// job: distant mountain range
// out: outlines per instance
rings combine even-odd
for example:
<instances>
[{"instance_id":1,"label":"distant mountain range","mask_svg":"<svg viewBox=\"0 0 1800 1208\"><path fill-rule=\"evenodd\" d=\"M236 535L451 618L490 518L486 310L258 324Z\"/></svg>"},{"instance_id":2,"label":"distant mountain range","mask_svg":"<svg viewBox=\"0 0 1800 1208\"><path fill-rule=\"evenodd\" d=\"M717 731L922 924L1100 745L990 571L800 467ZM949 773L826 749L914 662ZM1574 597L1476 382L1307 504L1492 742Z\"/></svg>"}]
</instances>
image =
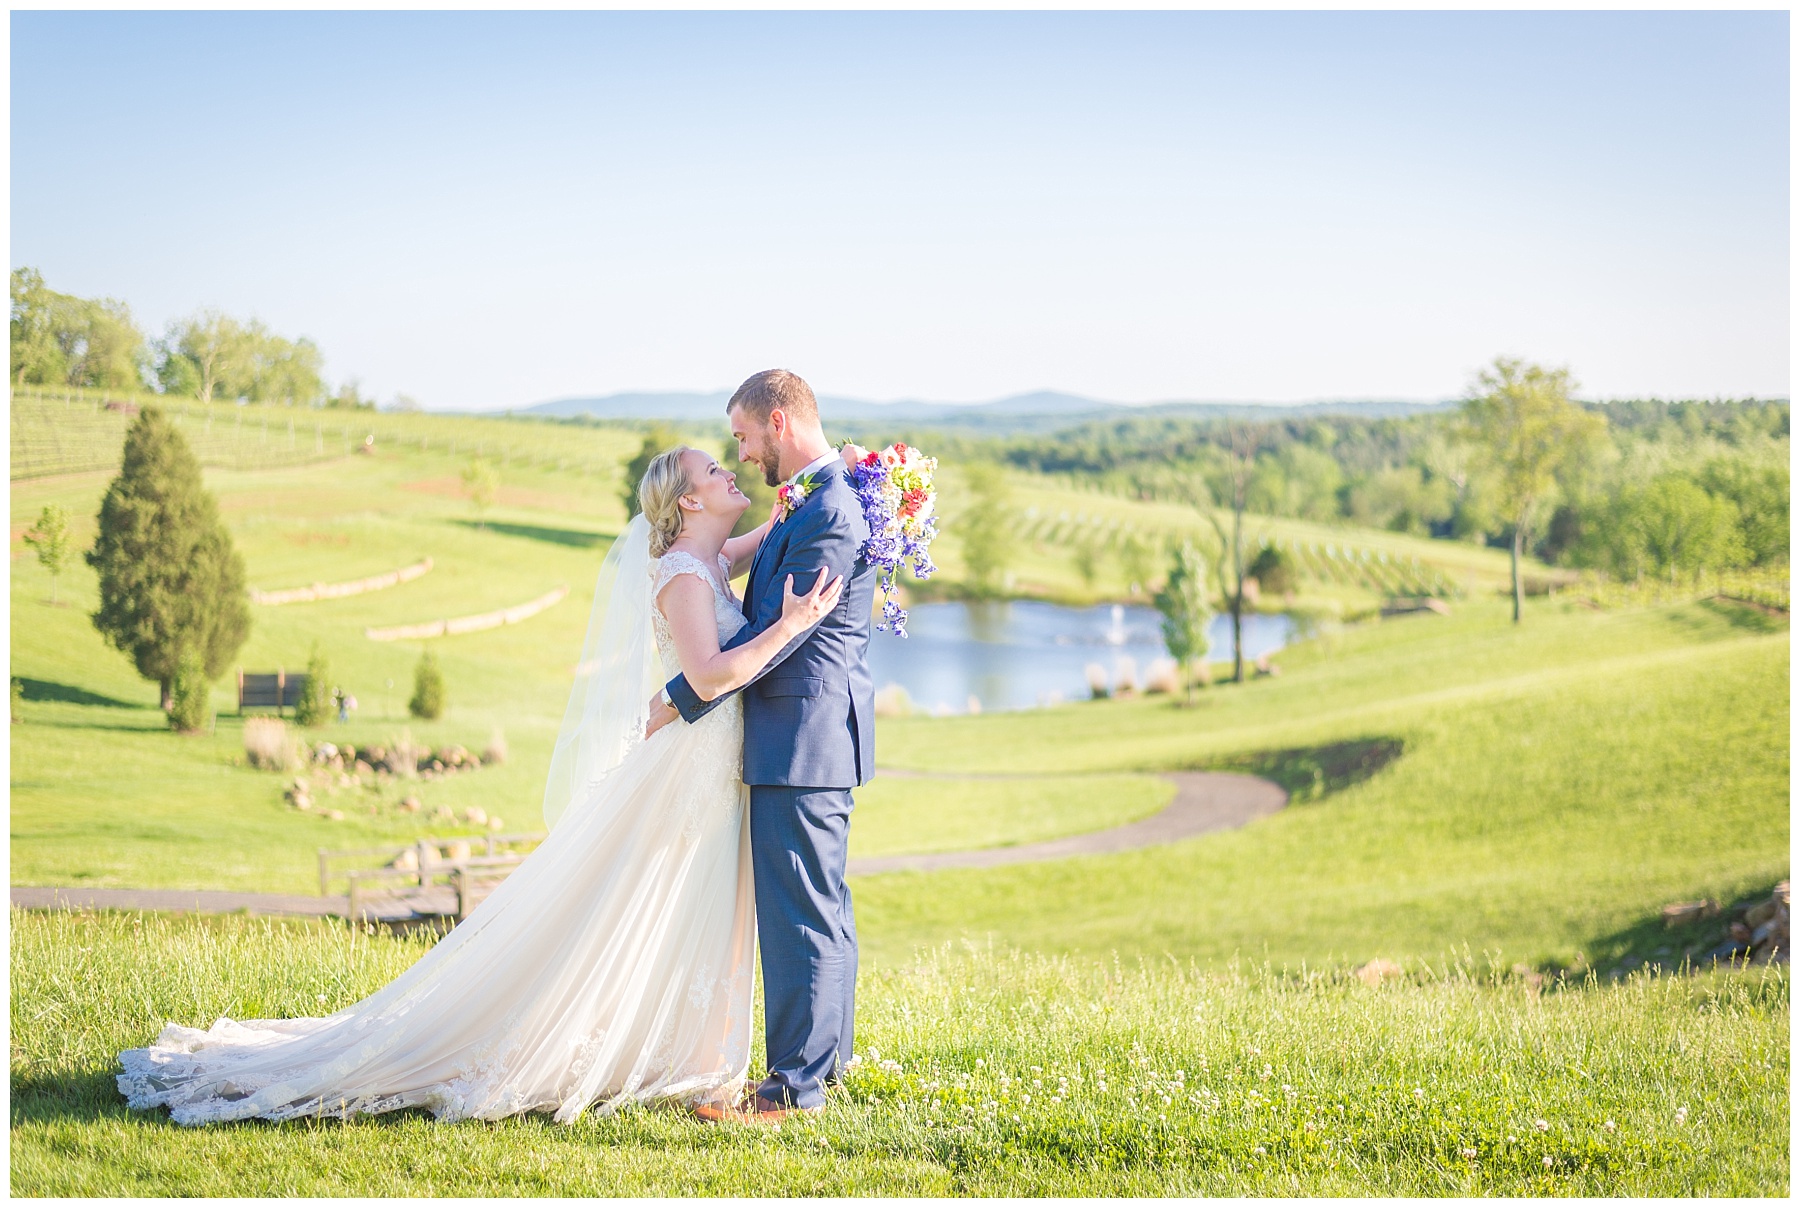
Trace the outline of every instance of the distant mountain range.
<instances>
[{"instance_id":1,"label":"distant mountain range","mask_svg":"<svg viewBox=\"0 0 1800 1208\"><path fill-rule=\"evenodd\" d=\"M1172 401L1149 404L1122 404L1052 391L1038 391L981 403L951 403L912 401L879 402L830 396L820 397L820 408L827 421L872 423L930 429L957 429L997 433L1003 431L1052 431L1089 422L1141 417L1282 419L1308 415L1341 415L1373 418L1407 416L1452 407L1452 402L1427 403L1379 400L1277 404ZM515 410L513 414L560 416L584 415L613 420L660 420L678 423L711 422L723 418L729 391L711 392L630 392L601 396L558 399Z\"/></svg>"}]
</instances>

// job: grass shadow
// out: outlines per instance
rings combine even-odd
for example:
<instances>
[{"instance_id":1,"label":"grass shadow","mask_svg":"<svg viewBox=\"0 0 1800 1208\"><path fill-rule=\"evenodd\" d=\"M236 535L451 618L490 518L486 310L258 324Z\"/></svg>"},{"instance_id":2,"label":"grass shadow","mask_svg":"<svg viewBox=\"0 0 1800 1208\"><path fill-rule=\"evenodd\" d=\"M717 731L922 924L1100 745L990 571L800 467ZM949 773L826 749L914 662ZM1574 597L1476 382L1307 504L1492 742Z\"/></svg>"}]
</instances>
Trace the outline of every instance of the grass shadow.
<instances>
[{"instance_id":1,"label":"grass shadow","mask_svg":"<svg viewBox=\"0 0 1800 1208\"><path fill-rule=\"evenodd\" d=\"M1392 737L1378 736L1317 746L1244 753L1209 762L1204 770L1244 772L1271 780L1288 792L1290 805L1316 801L1370 779L1404 754L1404 740Z\"/></svg>"},{"instance_id":2,"label":"grass shadow","mask_svg":"<svg viewBox=\"0 0 1800 1208\"><path fill-rule=\"evenodd\" d=\"M132 709L142 709L150 707L147 703L127 702L70 685L22 677L16 677L21 685L23 700L33 702L50 702Z\"/></svg>"},{"instance_id":3,"label":"grass shadow","mask_svg":"<svg viewBox=\"0 0 1800 1208\"><path fill-rule=\"evenodd\" d=\"M1765 634L1785 631L1789 626L1789 617L1784 613L1745 602L1719 597L1714 597L1699 602L1702 609L1725 620L1734 628L1758 634Z\"/></svg>"},{"instance_id":4,"label":"grass shadow","mask_svg":"<svg viewBox=\"0 0 1800 1208\"><path fill-rule=\"evenodd\" d=\"M1610 932L1592 937L1584 947L1585 966L1613 979L1639 969L1669 972L1688 966L1695 969L1710 967L1715 959L1727 961L1731 958L1718 949L1731 946L1728 931L1733 918L1744 909L1771 898L1777 882L1769 881L1755 891L1706 912L1705 916L1672 927L1664 922L1660 910ZM1583 966L1544 965L1544 972L1572 972Z\"/></svg>"},{"instance_id":5,"label":"grass shadow","mask_svg":"<svg viewBox=\"0 0 1800 1208\"><path fill-rule=\"evenodd\" d=\"M83 1067L34 1075L14 1075L11 1081L10 1121L15 1129L22 1124L77 1121L89 1123L105 1120L127 1120L149 1126L176 1128L165 1108L133 1111L117 1088L117 1068L99 1071ZM357 1127L397 1126L410 1119L433 1119L429 1108L413 1107L372 1115L358 1115L353 1120ZM225 1128L307 1128L322 1123L340 1125L347 1123L334 1115L279 1121L253 1119L214 1125Z\"/></svg>"},{"instance_id":6,"label":"grass shadow","mask_svg":"<svg viewBox=\"0 0 1800 1208\"><path fill-rule=\"evenodd\" d=\"M599 548L608 544L613 539L612 535L544 526L491 521L485 523L464 519L453 519L452 523L471 530L492 532L583 549Z\"/></svg>"}]
</instances>

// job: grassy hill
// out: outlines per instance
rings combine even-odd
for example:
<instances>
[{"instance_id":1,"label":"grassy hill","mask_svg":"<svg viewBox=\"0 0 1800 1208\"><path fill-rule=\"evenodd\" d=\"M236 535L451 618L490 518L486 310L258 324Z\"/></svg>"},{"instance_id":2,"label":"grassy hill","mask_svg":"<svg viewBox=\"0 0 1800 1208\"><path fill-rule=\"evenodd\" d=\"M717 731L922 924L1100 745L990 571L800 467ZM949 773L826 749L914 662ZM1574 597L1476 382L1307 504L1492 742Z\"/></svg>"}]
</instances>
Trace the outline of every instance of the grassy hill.
<instances>
[{"instance_id":1,"label":"grassy hill","mask_svg":"<svg viewBox=\"0 0 1800 1208\"><path fill-rule=\"evenodd\" d=\"M1702 935L1662 929L1655 912L1667 900L1764 892L1789 870L1787 617L1718 600L1596 610L1561 598L1531 600L1518 628L1493 593L1505 556L1472 547L1330 528L1318 543L1417 559L1464 586L1452 613L1329 629L1281 656L1282 675L1203 691L1193 709L1162 698L1102 701L1020 713L882 721L880 762L947 779L882 778L859 792L852 851L867 854L1025 841L1140 817L1167 799L1156 770L1212 766L1260 771L1295 791L1294 805L1241 830L1136 853L988 870L861 877L854 884L865 965L860 1042L871 1060L826 1118L776 1134L707 1131L659 1110L558 1129L537 1119L439 1129L417 1115L353 1125L183 1130L123 1111L109 1083L112 1055L170 1019L322 1012L347 1006L418 957L419 946L326 924L13 914L13 1192L23 1194L791 1193L1784 1194L1787 1189L1787 988L1783 971L1608 978L1628 962L1673 967ZM506 765L404 790L532 827L599 560L622 519L617 468L641 439L627 428L422 416L347 416L336 445L269 410L273 451L262 454L261 412L246 407L184 418L257 588L350 580L432 557L432 572L393 589L317 603L254 607L245 668L300 667L316 642L362 710L313 734L363 746L399 733L478 748L499 728L513 751ZM85 542L125 417L93 407L63 430L46 399L38 416L88 468L12 481L12 662L26 694L12 737L12 882L311 891L315 850L451 829L394 810L401 789L325 791L341 823L284 805L281 776L245 767L227 684L215 688L216 733L172 736L147 685L92 630L93 574L77 565L50 606L48 580L17 538L45 501L68 507ZM434 724L403 717L419 643L371 642L363 628L471 614L524 602L564 583L569 596L519 625L432 641L448 680L449 712ZM1195 514L1017 478L1013 506L1157 533L1200 522ZM1020 584L1051 595L1126 591L1116 564L1087 584L1066 557L1068 533L1044 527L1021 558ZM503 466L500 498L480 520L457 490L470 443ZM1313 594L1355 604L1382 586L1323 568ZM1393 985L1366 988L1346 970L1376 956L1406 969ZM372 454L342 452L351 425L381 425ZM1315 540L1297 525L1267 523L1283 539Z\"/></svg>"}]
</instances>

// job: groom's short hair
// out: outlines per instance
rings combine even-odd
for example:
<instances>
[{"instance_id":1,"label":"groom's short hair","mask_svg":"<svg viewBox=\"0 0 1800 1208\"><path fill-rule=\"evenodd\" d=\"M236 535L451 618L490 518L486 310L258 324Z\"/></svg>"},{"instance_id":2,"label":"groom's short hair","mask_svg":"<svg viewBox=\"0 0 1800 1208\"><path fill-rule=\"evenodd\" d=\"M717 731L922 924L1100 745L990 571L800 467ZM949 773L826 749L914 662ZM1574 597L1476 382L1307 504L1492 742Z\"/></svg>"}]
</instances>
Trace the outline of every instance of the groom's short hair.
<instances>
[{"instance_id":1,"label":"groom's short hair","mask_svg":"<svg viewBox=\"0 0 1800 1208\"><path fill-rule=\"evenodd\" d=\"M739 408L766 424L772 411L779 408L791 419L818 423L818 411L815 396L805 381L796 374L783 369L771 369L754 374L739 387L728 402L727 413Z\"/></svg>"}]
</instances>

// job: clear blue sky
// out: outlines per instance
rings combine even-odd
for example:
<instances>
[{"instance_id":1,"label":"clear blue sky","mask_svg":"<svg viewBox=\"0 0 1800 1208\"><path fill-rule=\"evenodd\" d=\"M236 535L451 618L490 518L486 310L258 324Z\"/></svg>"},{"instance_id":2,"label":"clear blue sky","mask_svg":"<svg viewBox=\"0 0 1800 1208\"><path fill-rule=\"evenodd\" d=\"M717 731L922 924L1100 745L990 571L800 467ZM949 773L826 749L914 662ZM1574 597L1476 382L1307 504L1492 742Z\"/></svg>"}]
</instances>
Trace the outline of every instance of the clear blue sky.
<instances>
[{"instance_id":1,"label":"clear blue sky","mask_svg":"<svg viewBox=\"0 0 1800 1208\"><path fill-rule=\"evenodd\" d=\"M382 398L406 391L430 407L490 408L615 389L721 389L770 364L798 369L824 394L973 401L1043 387L1120 400L1452 397L1497 352L1570 365L1591 396L1788 393L1788 18L1785 13L303 14L13 13L11 257L69 293L123 297L150 331L205 304L248 315L322 345L333 380L354 376Z\"/></svg>"}]
</instances>

